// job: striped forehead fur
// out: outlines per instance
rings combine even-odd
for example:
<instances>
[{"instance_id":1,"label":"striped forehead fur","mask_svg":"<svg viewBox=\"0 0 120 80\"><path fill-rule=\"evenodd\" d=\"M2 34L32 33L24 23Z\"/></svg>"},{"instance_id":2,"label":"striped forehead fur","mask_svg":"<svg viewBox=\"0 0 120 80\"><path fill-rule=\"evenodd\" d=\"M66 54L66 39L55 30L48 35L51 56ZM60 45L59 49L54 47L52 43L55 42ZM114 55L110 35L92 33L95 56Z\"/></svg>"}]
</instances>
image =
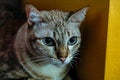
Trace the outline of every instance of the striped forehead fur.
<instances>
[{"instance_id":1,"label":"striped forehead fur","mask_svg":"<svg viewBox=\"0 0 120 80\"><path fill-rule=\"evenodd\" d=\"M56 10L52 10L50 11L40 11L40 14L39 14L45 21L50 22L51 21L55 23L61 22L61 23L67 20L69 13L67 12L60 11Z\"/></svg>"}]
</instances>

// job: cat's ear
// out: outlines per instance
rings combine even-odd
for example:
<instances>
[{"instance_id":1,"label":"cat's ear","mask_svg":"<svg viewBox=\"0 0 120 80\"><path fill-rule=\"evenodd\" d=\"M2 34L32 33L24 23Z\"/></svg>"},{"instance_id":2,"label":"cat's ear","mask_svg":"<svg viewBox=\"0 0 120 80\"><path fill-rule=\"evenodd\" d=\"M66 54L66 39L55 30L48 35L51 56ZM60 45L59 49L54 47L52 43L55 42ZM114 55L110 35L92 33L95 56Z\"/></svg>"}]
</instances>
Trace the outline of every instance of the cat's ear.
<instances>
[{"instance_id":1,"label":"cat's ear","mask_svg":"<svg viewBox=\"0 0 120 80\"><path fill-rule=\"evenodd\" d=\"M37 22L42 21L42 18L40 16L40 12L33 6L29 4L30 5L25 5L25 9L28 22L29 25L32 25Z\"/></svg>"},{"instance_id":2,"label":"cat's ear","mask_svg":"<svg viewBox=\"0 0 120 80\"><path fill-rule=\"evenodd\" d=\"M79 10L74 13L69 17L68 22L76 23L81 24L82 22L85 18L86 13L89 8L89 6L88 6L86 7L85 7Z\"/></svg>"}]
</instances>

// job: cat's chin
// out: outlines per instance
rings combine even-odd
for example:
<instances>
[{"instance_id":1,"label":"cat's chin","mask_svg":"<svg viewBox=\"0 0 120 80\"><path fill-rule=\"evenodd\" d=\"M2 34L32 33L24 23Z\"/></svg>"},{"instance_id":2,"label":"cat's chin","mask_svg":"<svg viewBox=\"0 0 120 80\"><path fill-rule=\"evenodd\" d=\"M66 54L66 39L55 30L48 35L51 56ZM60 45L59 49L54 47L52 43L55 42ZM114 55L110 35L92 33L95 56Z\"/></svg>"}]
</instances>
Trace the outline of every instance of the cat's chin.
<instances>
[{"instance_id":1,"label":"cat's chin","mask_svg":"<svg viewBox=\"0 0 120 80\"><path fill-rule=\"evenodd\" d=\"M64 67L68 65L70 63L66 62L62 62L58 59L52 58L50 58L50 64L51 64L57 67Z\"/></svg>"}]
</instances>

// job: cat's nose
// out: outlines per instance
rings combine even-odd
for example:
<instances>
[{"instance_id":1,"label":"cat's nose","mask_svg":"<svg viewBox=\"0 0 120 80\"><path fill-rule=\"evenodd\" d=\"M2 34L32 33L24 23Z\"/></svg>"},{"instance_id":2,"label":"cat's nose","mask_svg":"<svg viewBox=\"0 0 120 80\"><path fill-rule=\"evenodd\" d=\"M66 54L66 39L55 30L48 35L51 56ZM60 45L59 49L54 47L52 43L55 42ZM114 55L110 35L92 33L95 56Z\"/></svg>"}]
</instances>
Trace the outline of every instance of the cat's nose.
<instances>
[{"instance_id":1,"label":"cat's nose","mask_svg":"<svg viewBox=\"0 0 120 80\"><path fill-rule=\"evenodd\" d=\"M60 61L64 62L66 59L67 58L59 58Z\"/></svg>"}]
</instances>

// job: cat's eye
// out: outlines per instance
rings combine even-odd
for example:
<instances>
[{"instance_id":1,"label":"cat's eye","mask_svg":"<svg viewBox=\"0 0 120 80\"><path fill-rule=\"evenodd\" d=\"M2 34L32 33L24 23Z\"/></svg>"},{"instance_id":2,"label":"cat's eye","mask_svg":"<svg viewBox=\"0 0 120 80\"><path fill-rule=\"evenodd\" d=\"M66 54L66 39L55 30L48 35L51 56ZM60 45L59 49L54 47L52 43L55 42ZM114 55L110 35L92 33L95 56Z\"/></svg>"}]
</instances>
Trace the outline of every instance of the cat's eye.
<instances>
[{"instance_id":1,"label":"cat's eye","mask_svg":"<svg viewBox=\"0 0 120 80\"><path fill-rule=\"evenodd\" d=\"M77 36L74 36L70 38L68 42L68 45L74 45L77 41Z\"/></svg>"},{"instance_id":2,"label":"cat's eye","mask_svg":"<svg viewBox=\"0 0 120 80\"><path fill-rule=\"evenodd\" d=\"M48 46L54 46L55 44L54 40L53 39L49 37L46 37L42 39L43 43Z\"/></svg>"}]
</instances>

